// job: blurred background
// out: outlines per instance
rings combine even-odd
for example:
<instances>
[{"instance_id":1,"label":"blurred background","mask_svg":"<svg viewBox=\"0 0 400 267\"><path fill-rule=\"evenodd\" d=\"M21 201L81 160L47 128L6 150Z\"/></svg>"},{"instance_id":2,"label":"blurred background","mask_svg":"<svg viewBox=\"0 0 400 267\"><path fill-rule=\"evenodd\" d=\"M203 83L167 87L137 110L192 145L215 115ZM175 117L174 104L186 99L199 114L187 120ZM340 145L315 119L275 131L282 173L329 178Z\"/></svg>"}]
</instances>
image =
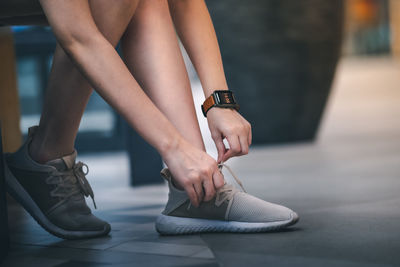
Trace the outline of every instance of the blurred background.
<instances>
[{"instance_id":1,"label":"blurred background","mask_svg":"<svg viewBox=\"0 0 400 267\"><path fill-rule=\"evenodd\" d=\"M229 86L237 95L241 105L241 112L253 125L254 143L260 145L295 142L314 141L320 128L337 72L356 73L367 64L374 70L386 62L389 67L400 55L400 37L399 1L380 0L312 1L271 1L251 1L244 3L237 1L229 6L222 1L207 1L208 7L213 18L220 44ZM28 26L13 26L12 31L14 36L20 113L20 129L25 137L28 127L38 123L45 92L55 44L55 39L48 27ZM82 120L76 146L80 153L123 151L134 152L132 146L141 146L153 156L157 153L149 148L104 101L97 93L93 93ZM183 51L192 83L198 111L204 98L202 94L199 82L187 56ZM19 146L18 141L9 146L5 141L6 150L13 151ZM205 119L199 116L201 127L206 127ZM204 138L209 139L207 130L203 129ZM210 154L215 153L214 147L209 144ZM156 160L154 164L161 165L160 160Z\"/></svg>"},{"instance_id":2,"label":"blurred background","mask_svg":"<svg viewBox=\"0 0 400 267\"><path fill-rule=\"evenodd\" d=\"M398 13L390 14L390 5L398 6L398 1L380 0L346 0L344 6L344 14L341 14L339 1L331 1L333 4L305 5L301 6L307 19L293 17L286 19L296 7L279 6L278 1L270 1L262 7L254 5L258 9L266 8L266 13L259 12L260 16L255 18L251 5L237 12L239 17L253 16L251 22L244 22L236 17L231 19L241 22L239 29L234 27L234 23L226 20L227 7L222 4L209 3L210 12L213 16L220 41L230 87L239 94L244 113L251 117L256 117L253 113L261 114L259 109L268 106L265 112L277 115L276 112L293 113L276 119L282 122L263 122L255 123L256 134L256 143L269 143L313 139L317 125L324 109L325 102L328 97L337 60L342 59L394 58L400 54ZM26 135L28 127L38 123L50 67L55 40L49 28L41 27L17 26L13 28L16 49L18 88L20 101L21 117L20 124L22 132ZM120 150L124 148L121 141L121 120L95 92L88 105L80 127L80 135L77 141L77 147L81 152ZM304 119L298 111L306 108L290 100L289 94L305 98L304 94L320 95L319 103L313 102L318 114L308 120L317 120L307 125L310 130L298 129L302 127L292 114L297 113L299 120ZM265 34L257 38L251 38L254 30L245 36L240 34L250 28L262 28L258 30ZM236 52L240 42L249 44L240 56ZM255 26L250 23L259 24L260 20L270 21L267 25ZM271 52L258 51L267 46L271 47ZM192 70L189 69L193 83L197 82ZM283 23L284 19L294 21L288 26ZM275 12L279 9L285 11L278 17ZM261 99L259 104L253 105L257 100L256 93ZM325 78L323 82L314 81L321 77ZM316 73L322 68L326 69L324 73ZM295 19L303 21L299 27ZM258 62L248 60L255 56ZM290 133L282 136L285 129ZM244 65L232 64L241 61ZM281 110L277 107L270 106L281 105ZM248 51L251 45L254 51ZM290 30L297 30L294 35ZM276 44L280 45L277 53ZM277 97L281 102L277 104ZM254 106L254 111L249 109Z\"/></svg>"},{"instance_id":3,"label":"blurred background","mask_svg":"<svg viewBox=\"0 0 400 267\"><path fill-rule=\"evenodd\" d=\"M218 37L229 87L236 94L242 113L252 124L253 142L249 155L230 159L228 163L240 178L249 193L265 200L288 206L300 214L301 220L294 229L265 236L261 234L249 235L222 234L179 237L159 237L154 230L154 221L165 205L168 190L159 174L163 162L157 152L147 144L94 92L83 117L76 142L79 158L90 166L89 179L96 193L96 201L101 208L95 212L113 225L112 237L91 241L62 241L47 234L14 202L9 198L9 222L12 248L10 266L41 266L44 261L50 266L67 262L72 266L95 266L100 260L107 264L141 262L180 266L186 266L193 261L193 266L242 266L246 265L299 266L399 266L400 234L398 224L400 217L400 56L400 0L234 0L224 1L206 0ZM11 151L18 148L29 127L38 124L56 40L48 27L14 26L4 35L0 30L0 115L2 121L4 150ZM182 48L190 78L198 117L207 150L215 158L216 151L200 108L204 98L200 83L186 53ZM8 101L14 87L16 101Z\"/></svg>"}]
</instances>

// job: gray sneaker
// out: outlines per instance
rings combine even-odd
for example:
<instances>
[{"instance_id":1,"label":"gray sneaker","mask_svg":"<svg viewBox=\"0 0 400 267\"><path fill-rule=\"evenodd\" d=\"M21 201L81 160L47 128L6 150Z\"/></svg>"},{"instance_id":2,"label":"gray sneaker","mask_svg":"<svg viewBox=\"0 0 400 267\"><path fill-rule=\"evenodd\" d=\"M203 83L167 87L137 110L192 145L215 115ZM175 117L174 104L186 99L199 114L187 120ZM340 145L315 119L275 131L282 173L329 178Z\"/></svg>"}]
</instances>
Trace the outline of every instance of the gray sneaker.
<instances>
[{"instance_id":1,"label":"gray sneaker","mask_svg":"<svg viewBox=\"0 0 400 267\"><path fill-rule=\"evenodd\" d=\"M188 234L206 232L263 232L277 230L295 224L299 219L298 215L293 211L283 206L267 202L251 195L247 194L240 181L234 174L228 166L224 164L220 164L220 169L224 166L230 171L232 175L243 190L242 192L232 185L225 182L224 186L217 191L215 197L209 201L201 203L198 208L192 206L186 192L175 187L172 181L172 176L169 170L165 168L161 171L161 175L168 181L169 189L169 198L165 208L159 216L157 217L155 227L160 234L167 235Z\"/></svg>"},{"instance_id":2,"label":"gray sneaker","mask_svg":"<svg viewBox=\"0 0 400 267\"><path fill-rule=\"evenodd\" d=\"M28 139L17 152L10 154L6 154L6 180L7 190L32 216L42 227L50 233L56 236L67 239L89 238L107 235L110 231L110 225L94 216L85 201L85 197L89 196L94 200L94 194L85 176L88 170L87 165L81 162L76 163L75 161L77 154L76 150L71 154L58 159L52 160L44 164L40 164L34 161L30 156L28 152L28 148L37 127L31 127L29 130Z\"/></svg>"}]
</instances>

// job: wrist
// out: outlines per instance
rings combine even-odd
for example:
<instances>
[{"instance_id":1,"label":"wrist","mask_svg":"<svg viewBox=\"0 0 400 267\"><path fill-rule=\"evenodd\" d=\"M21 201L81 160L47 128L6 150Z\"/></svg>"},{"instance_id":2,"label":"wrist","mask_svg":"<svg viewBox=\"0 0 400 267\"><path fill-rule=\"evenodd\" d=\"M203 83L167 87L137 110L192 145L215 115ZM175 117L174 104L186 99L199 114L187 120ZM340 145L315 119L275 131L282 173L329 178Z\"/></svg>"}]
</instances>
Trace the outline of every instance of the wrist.
<instances>
[{"instance_id":1,"label":"wrist","mask_svg":"<svg viewBox=\"0 0 400 267\"><path fill-rule=\"evenodd\" d=\"M220 116L225 116L225 115L237 112L235 109L231 108L226 108L212 107L207 113L207 120L210 116L212 118Z\"/></svg>"},{"instance_id":2,"label":"wrist","mask_svg":"<svg viewBox=\"0 0 400 267\"><path fill-rule=\"evenodd\" d=\"M229 90L215 90L211 95L207 97L201 106L201 107L204 117L207 117L207 112L215 107L229 109L234 109L238 111L239 109L239 105L236 101L233 92Z\"/></svg>"},{"instance_id":3,"label":"wrist","mask_svg":"<svg viewBox=\"0 0 400 267\"><path fill-rule=\"evenodd\" d=\"M229 88L227 83L224 79L223 81L213 81L212 83L208 82L202 83L203 90L205 98L209 97L216 89L217 87L219 91L220 90L227 90L228 92Z\"/></svg>"},{"instance_id":4,"label":"wrist","mask_svg":"<svg viewBox=\"0 0 400 267\"><path fill-rule=\"evenodd\" d=\"M170 137L166 138L163 142L162 141L158 150L163 159L167 159L177 151L181 146L183 139L183 137L178 133L175 134Z\"/></svg>"}]
</instances>

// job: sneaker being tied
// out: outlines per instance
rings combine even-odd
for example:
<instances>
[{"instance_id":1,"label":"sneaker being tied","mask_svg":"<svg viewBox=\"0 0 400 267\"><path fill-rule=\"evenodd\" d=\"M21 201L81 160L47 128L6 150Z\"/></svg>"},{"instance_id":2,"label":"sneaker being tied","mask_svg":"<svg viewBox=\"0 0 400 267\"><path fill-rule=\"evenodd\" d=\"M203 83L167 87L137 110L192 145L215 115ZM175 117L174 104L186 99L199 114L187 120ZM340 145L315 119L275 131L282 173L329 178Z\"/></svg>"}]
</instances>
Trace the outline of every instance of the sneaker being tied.
<instances>
[{"instance_id":1,"label":"sneaker being tied","mask_svg":"<svg viewBox=\"0 0 400 267\"><path fill-rule=\"evenodd\" d=\"M203 201L197 208L191 205L190 199L185 191L177 189L172 182L173 177L168 168L164 168L161 172L161 176L165 178L168 182L169 190L168 201L165 208L157 218L155 226L157 231L161 234L168 235L188 234L206 232L266 232L281 229L295 224L299 219L298 214L284 206L268 202L247 193L241 182L227 165L222 163L218 165L221 171L224 166L230 172L232 176L239 185L243 191L230 184L225 181L224 186L217 191L213 199L207 201Z\"/></svg>"}]
</instances>

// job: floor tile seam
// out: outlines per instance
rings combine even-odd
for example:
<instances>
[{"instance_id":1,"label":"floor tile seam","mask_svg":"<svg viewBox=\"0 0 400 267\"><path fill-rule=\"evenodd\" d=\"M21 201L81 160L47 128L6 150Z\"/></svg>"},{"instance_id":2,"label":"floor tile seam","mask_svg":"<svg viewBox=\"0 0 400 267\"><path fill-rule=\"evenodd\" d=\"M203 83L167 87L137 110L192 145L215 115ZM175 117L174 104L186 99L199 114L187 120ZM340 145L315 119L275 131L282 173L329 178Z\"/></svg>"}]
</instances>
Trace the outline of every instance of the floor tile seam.
<instances>
[{"instance_id":1,"label":"floor tile seam","mask_svg":"<svg viewBox=\"0 0 400 267\"><path fill-rule=\"evenodd\" d=\"M218 256L216 252L212 247L213 246L210 246L208 242L204 239L203 234L200 234L199 236L200 238L203 242L208 248L210 250L213 255L215 260L218 260L216 261L220 264L217 257ZM223 265L218 265L221 266L225 266Z\"/></svg>"},{"instance_id":2,"label":"floor tile seam","mask_svg":"<svg viewBox=\"0 0 400 267\"><path fill-rule=\"evenodd\" d=\"M346 263L350 263L355 265L360 264L366 264L360 266L377 267L391 267L397 266L399 265L394 265L391 263L385 263L381 261L377 261L371 262L370 260L360 259L362 258L357 259L353 259L350 257L344 257L338 258L334 255L330 256L316 256L294 255L289 255L282 253L272 252L274 253L270 254L263 252L262 253L258 252L253 252L248 251L244 252L240 252L240 254L247 255L253 255L264 256L273 258L282 257L287 258L302 259L311 260L313 259L323 261L333 262L340 263L338 262ZM223 253L236 253L229 250L225 250L219 252Z\"/></svg>"},{"instance_id":3,"label":"floor tile seam","mask_svg":"<svg viewBox=\"0 0 400 267\"><path fill-rule=\"evenodd\" d=\"M216 260L215 257L213 259L203 258L192 257L187 255L183 255L169 254L164 254L148 252L141 252L133 251L131 252L118 250L114 250L114 252L129 254L131 253L147 255L153 255L164 256L175 257L186 258L195 259L212 260ZM202 250L195 252L198 253ZM214 252L213 255L215 256ZM194 254L189 254L192 255Z\"/></svg>"},{"instance_id":4,"label":"floor tile seam","mask_svg":"<svg viewBox=\"0 0 400 267\"><path fill-rule=\"evenodd\" d=\"M173 244L171 245L187 246L185 245L194 246L204 247L201 249L207 248L209 247L205 245L189 244L176 243L166 242L159 242L151 241L141 240L145 234L144 235L138 236L128 240L122 242L114 245L103 250L109 250L111 251L114 249L115 252L119 250L115 250L114 248L118 246L125 245L123 244L131 242L150 243L156 243L169 245Z\"/></svg>"},{"instance_id":5,"label":"floor tile seam","mask_svg":"<svg viewBox=\"0 0 400 267\"><path fill-rule=\"evenodd\" d=\"M132 239L132 240L125 241L122 243L120 243L117 245L116 246L122 245L129 242L142 243L151 243L151 244L155 243L165 245L173 245L187 247L189 246L193 248L199 248L200 250L200 251L204 249L209 248L207 244L200 244L202 245L194 244L186 244L170 242L165 242L149 241L136 239ZM114 245L113 247L115 247Z\"/></svg>"},{"instance_id":6,"label":"floor tile seam","mask_svg":"<svg viewBox=\"0 0 400 267\"><path fill-rule=\"evenodd\" d=\"M208 246L204 246L204 247L200 249L200 250L193 253L187 256L187 257L196 258L198 257L191 257L194 255L202 252L207 250L211 251L212 254L214 259L215 259L215 255Z\"/></svg>"},{"instance_id":7,"label":"floor tile seam","mask_svg":"<svg viewBox=\"0 0 400 267\"><path fill-rule=\"evenodd\" d=\"M64 249L81 250L87 250L99 252L100 251L105 251L105 249L84 248L77 247L63 246L57 246L52 244L48 245L44 244L21 244L22 246L35 247L47 248L61 250L59 249ZM11 247L10 250L11 253L13 248L13 247ZM22 249L21 251L23 251Z\"/></svg>"},{"instance_id":8,"label":"floor tile seam","mask_svg":"<svg viewBox=\"0 0 400 267\"><path fill-rule=\"evenodd\" d=\"M111 252L113 247L114 248L118 246L123 245L125 243L130 242L135 240L133 239L129 240L127 240L123 242L119 243L109 247L106 249L104 250L106 251L110 250Z\"/></svg>"}]
</instances>

